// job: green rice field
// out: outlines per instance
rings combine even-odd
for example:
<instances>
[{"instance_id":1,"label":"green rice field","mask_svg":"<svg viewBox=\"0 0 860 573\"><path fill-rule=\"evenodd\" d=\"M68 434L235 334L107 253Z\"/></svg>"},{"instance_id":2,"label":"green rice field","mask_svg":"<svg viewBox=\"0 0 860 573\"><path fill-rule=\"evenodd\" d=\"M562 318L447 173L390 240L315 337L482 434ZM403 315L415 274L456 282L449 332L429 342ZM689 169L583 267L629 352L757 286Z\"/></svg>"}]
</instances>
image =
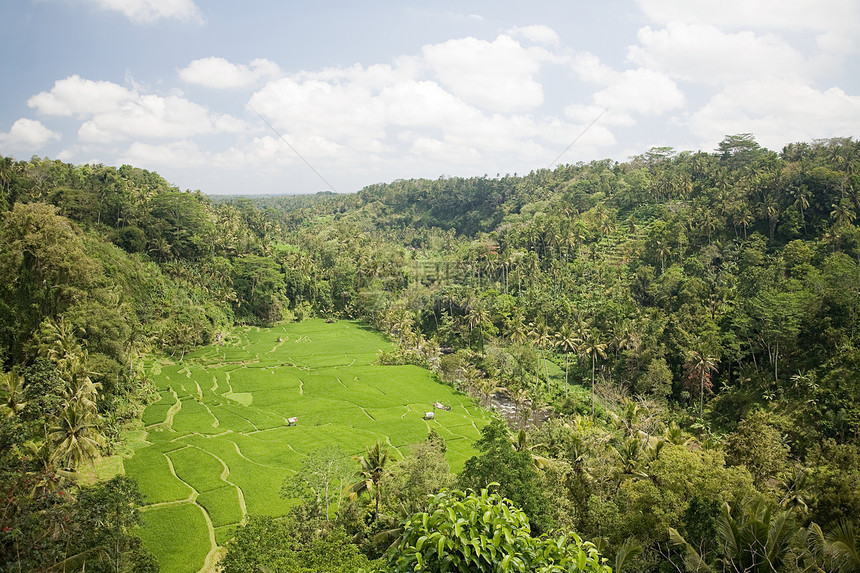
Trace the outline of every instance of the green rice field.
<instances>
[{"instance_id":1,"label":"green rice field","mask_svg":"<svg viewBox=\"0 0 860 573\"><path fill-rule=\"evenodd\" d=\"M134 446L134 456L124 460L125 473L137 480L145 498L141 538L159 559L164 573L191 573L210 570L219 550L247 515L285 515L291 503L278 495L283 480L296 471L308 453L330 444L357 456L378 439L392 447L395 457L402 457L411 445L423 441L432 427L446 439L448 461L456 472L474 452L471 446L489 417L470 398L435 381L431 373L416 366L381 366L374 364L379 351L393 348L376 332L356 322L314 320L267 329L247 328L236 331L225 343L201 349L178 363L153 363L151 373L161 398L144 411L145 438ZM436 401L453 406L450 411L436 410L434 420L423 420ZM299 418L295 426L287 422L291 417Z\"/></svg>"}]
</instances>

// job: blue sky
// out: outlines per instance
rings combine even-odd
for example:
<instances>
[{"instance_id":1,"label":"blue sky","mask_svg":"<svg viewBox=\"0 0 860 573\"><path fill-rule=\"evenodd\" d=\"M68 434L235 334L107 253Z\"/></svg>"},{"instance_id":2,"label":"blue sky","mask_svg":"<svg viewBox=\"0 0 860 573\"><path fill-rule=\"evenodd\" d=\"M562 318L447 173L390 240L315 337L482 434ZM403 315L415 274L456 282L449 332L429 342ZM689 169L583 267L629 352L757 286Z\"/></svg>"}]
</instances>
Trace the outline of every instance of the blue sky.
<instances>
[{"instance_id":1,"label":"blue sky","mask_svg":"<svg viewBox=\"0 0 860 573\"><path fill-rule=\"evenodd\" d=\"M753 132L761 144L778 151L787 142L860 134L860 1L851 0L607 0L447 2L307 2L200 0L11 0L0 23L0 49L6 57L0 101L0 154L26 159L34 154L76 163L130 164L156 171L178 187L216 194L261 193L354 192L369 184L403 178L522 173L549 166L574 141L558 161L566 163L606 158L622 160L658 145L684 150L711 149L727 134Z\"/></svg>"}]
</instances>

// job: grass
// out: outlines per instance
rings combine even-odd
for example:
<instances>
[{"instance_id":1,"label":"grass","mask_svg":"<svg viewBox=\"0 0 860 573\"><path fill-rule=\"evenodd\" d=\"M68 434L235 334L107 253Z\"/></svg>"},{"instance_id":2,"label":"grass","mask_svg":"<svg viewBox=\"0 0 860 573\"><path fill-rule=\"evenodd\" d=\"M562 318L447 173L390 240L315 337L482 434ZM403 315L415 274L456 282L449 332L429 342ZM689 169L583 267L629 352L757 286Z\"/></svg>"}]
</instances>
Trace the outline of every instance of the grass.
<instances>
[{"instance_id":1,"label":"grass","mask_svg":"<svg viewBox=\"0 0 860 573\"><path fill-rule=\"evenodd\" d=\"M145 544L159 560L160 571L175 573L196 573L202 566L211 546L207 524L201 507L195 504L188 504L156 508L141 512L143 525L137 533Z\"/></svg>"},{"instance_id":2,"label":"grass","mask_svg":"<svg viewBox=\"0 0 860 573\"><path fill-rule=\"evenodd\" d=\"M410 445L424 440L432 427L448 441L447 459L456 472L474 452L472 445L489 416L469 398L435 381L430 372L414 366L380 366L373 364L380 350L391 350L391 344L365 326L344 320L330 325L319 319L267 329L247 328L236 330L224 346L205 347L187 356L183 363L153 362L149 373L162 396L143 413L147 434L137 438L132 457L125 460L125 473L138 480L147 504L141 538L160 560L165 573L201 570L212 540L223 546L246 515L285 516L293 502L279 497L282 480L298 471L306 454L325 446L336 446L350 455L363 454L364 448L379 439L404 453ZM453 406L452 412L436 411L436 419L428 422L422 418L436 400ZM298 417L298 425L288 425L289 417Z\"/></svg>"},{"instance_id":3,"label":"grass","mask_svg":"<svg viewBox=\"0 0 860 573\"><path fill-rule=\"evenodd\" d=\"M214 527L217 528L226 525L237 524L241 521L243 516L239 500L237 487L230 485L203 493L197 498L196 502L204 508L209 514Z\"/></svg>"}]
</instances>

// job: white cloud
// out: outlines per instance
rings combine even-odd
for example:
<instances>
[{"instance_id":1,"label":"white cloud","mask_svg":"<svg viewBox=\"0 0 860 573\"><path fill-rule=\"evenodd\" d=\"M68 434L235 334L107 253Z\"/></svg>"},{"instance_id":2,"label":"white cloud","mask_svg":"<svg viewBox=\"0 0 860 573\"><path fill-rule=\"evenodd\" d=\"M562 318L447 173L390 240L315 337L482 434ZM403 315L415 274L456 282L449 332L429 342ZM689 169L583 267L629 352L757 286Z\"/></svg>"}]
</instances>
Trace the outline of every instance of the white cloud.
<instances>
[{"instance_id":1,"label":"white cloud","mask_svg":"<svg viewBox=\"0 0 860 573\"><path fill-rule=\"evenodd\" d=\"M564 110L564 115L577 123L586 125L597 119L602 125L623 126L627 127L635 125L635 121L629 114L618 111L611 113L607 109L597 105L587 105L575 103L567 106Z\"/></svg>"},{"instance_id":2,"label":"white cloud","mask_svg":"<svg viewBox=\"0 0 860 573\"><path fill-rule=\"evenodd\" d=\"M668 23L665 29L655 30L647 26L638 31L639 46L628 47L628 58L640 66L664 72L681 79L709 84L721 84L727 81L756 77L780 77L804 75L813 70L805 57L781 39L772 35L758 35L751 31L726 33L711 25L676 23Z\"/></svg>"},{"instance_id":3,"label":"white cloud","mask_svg":"<svg viewBox=\"0 0 860 573\"><path fill-rule=\"evenodd\" d=\"M817 0L813 2L806 0L723 0L719 3L708 0L636 0L639 6L648 18L657 23L682 22L694 24L709 24L739 28L750 28L826 31L832 30L847 29L860 20L860 5L854 0Z\"/></svg>"},{"instance_id":4,"label":"white cloud","mask_svg":"<svg viewBox=\"0 0 860 573\"><path fill-rule=\"evenodd\" d=\"M385 136L384 113L380 99L368 88L356 82L328 82L317 80L302 81L292 78L285 78L270 83L253 95L248 106L270 120L277 129L286 134L302 137L318 135L335 140L353 140L357 143L381 138Z\"/></svg>"},{"instance_id":5,"label":"white cloud","mask_svg":"<svg viewBox=\"0 0 860 573\"><path fill-rule=\"evenodd\" d=\"M573 61L573 69L584 81L606 86L593 94L593 103L601 108L610 110L616 118L618 124L630 125L633 121L628 113L651 114L661 114L684 106L685 98L675 82L665 73L642 67L619 72L601 63L598 57L586 52L577 55ZM578 111L574 106L573 111Z\"/></svg>"},{"instance_id":6,"label":"white cloud","mask_svg":"<svg viewBox=\"0 0 860 573\"><path fill-rule=\"evenodd\" d=\"M49 129L39 121L23 118L21 118L15 121L8 133L0 133L0 144L11 150L23 150L27 151L39 149L52 140L60 140L60 134Z\"/></svg>"},{"instance_id":7,"label":"white cloud","mask_svg":"<svg viewBox=\"0 0 860 573\"><path fill-rule=\"evenodd\" d=\"M816 34L819 48L823 50L836 50L843 55L857 51L860 46L855 31L860 24L860 4L855 0L725 0L718 2L707 0L637 0L638 5L649 19L658 24L679 23L709 25L734 29L763 29L793 31L807 31Z\"/></svg>"},{"instance_id":8,"label":"white cloud","mask_svg":"<svg viewBox=\"0 0 860 573\"><path fill-rule=\"evenodd\" d=\"M169 143L156 145L134 142L116 161L121 164L172 167L195 167L209 163L206 153L202 152L195 143L187 140L182 140Z\"/></svg>"},{"instance_id":9,"label":"white cloud","mask_svg":"<svg viewBox=\"0 0 860 573\"><path fill-rule=\"evenodd\" d=\"M269 83L254 94L247 105L268 119L301 155L324 173L348 170L354 173L397 173L405 170L410 176L458 172L463 174L509 172L545 166L595 119L584 111L601 110L597 104L585 110L572 109L565 118L537 113L543 103L543 89L537 78L544 65L569 64L563 56L542 47L525 47L514 37L544 45L554 45L559 37L550 27L534 26L514 30L487 42L470 37L422 47L419 55L398 57L393 63L366 67L359 65L302 72ZM262 137L233 147L222 159L223 164L298 164L294 152L275 138ZM584 149L595 155L602 146L617 144L609 125L631 125L630 116L619 111L604 125L596 125L583 136L568 159ZM611 100L614 93L638 78L664 88L668 80L659 74L617 72L604 67L605 74L593 74L607 93L600 98ZM627 110L644 108L640 105L626 104ZM649 95L647 110L655 106Z\"/></svg>"},{"instance_id":10,"label":"white cloud","mask_svg":"<svg viewBox=\"0 0 860 573\"><path fill-rule=\"evenodd\" d=\"M778 150L787 142L808 140L817 138L852 135L860 132L860 96L853 96L836 87L821 91L799 82L790 80L776 81L750 80L729 85L689 118L689 127L703 140L702 148L712 148L728 133L752 132L763 146Z\"/></svg>"},{"instance_id":11,"label":"white cloud","mask_svg":"<svg viewBox=\"0 0 860 573\"><path fill-rule=\"evenodd\" d=\"M533 116L533 108L542 102L541 86L533 79L543 62L554 58L543 49L527 50L510 36L500 35L493 43L468 38L424 47L420 56L399 57L393 65L353 66L304 72L268 83L253 95L247 106L267 118L302 155L315 163L335 165L339 168L365 169L372 165L387 165L395 158L400 165L423 166L433 163L444 172L443 158L457 164L484 165L504 157L540 166L566 145L588 122L569 122L561 118ZM233 158L272 157L273 147L262 138L231 151ZM597 145L615 141L611 133L596 131L589 143ZM546 30L535 28L531 31L550 37ZM283 145L278 153L292 155Z\"/></svg>"},{"instance_id":12,"label":"white cloud","mask_svg":"<svg viewBox=\"0 0 860 573\"><path fill-rule=\"evenodd\" d=\"M594 100L596 104L612 111L641 113L642 114L661 114L684 106L685 98L673 80L663 73L641 68L633 70L626 70L606 88L594 94Z\"/></svg>"},{"instance_id":13,"label":"white cloud","mask_svg":"<svg viewBox=\"0 0 860 573\"><path fill-rule=\"evenodd\" d=\"M197 135L221 133L239 133L245 129L245 123L226 115L219 115L209 112L205 107L178 96L161 97L154 95L142 95L115 111L96 114L93 118L82 125L79 131L79 137L82 141L97 142L115 141L131 138L183 138Z\"/></svg>"},{"instance_id":14,"label":"white cloud","mask_svg":"<svg viewBox=\"0 0 860 573\"><path fill-rule=\"evenodd\" d=\"M201 13L194 0L89 0L94 4L103 9L117 11L121 13L134 23L149 23L164 19L172 19L200 23L204 22Z\"/></svg>"},{"instance_id":15,"label":"white cloud","mask_svg":"<svg viewBox=\"0 0 860 573\"><path fill-rule=\"evenodd\" d=\"M178 71L181 79L187 82L213 88L238 88L251 86L262 79L275 78L281 75L281 70L277 64L267 59L253 59L248 66L234 64L223 58L215 57L209 57L192 61L187 67Z\"/></svg>"},{"instance_id":16,"label":"white cloud","mask_svg":"<svg viewBox=\"0 0 860 573\"><path fill-rule=\"evenodd\" d=\"M573 69L584 81L597 84L608 85L617 79L619 75L618 72L605 65L600 61L599 57L589 52L583 52L576 55L572 63Z\"/></svg>"},{"instance_id":17,"label":"white cloud","mask_svg":"<svg viewBox=\"0 0 860 573\"><path fill-rule=\"evenodd\" d=\"M543 103L543 88L534 78L539 71L542 62L552 59L551 55L543 48L525 48L510 36L501 35L491 42L470 37L422 47L422 55L441 83L464 101L496 112L511 112L536 108Z\"/></svg>"},{"instance_id":18,"label":"white cloud","mask_svg":"<svg viewBox=\"0 0 860 573\"><path fill-rule=\"evenodd\" d=\"M529 26L517 27L513 28L508 32L511 36L525 39L535 43L555 47L560 44L560 38L557 32L548 26L542 25L531 25Z\"/></svg>"},{"instance_id":19,"label":"white cloud","mask_svg":"<svg viewBox=\"0 0 860 573\"><path fill-rule=\"evenodd\" d=\"M180 95L161 96L141 93L110 82L102 81L96 82L72 76L58 81L50 92L42 92L28 99L29 106L46 115L76 116L87 120L81 126L78 133L80 140L86 142L110 142L139 137L146 138L184 138L202 134L235 133L243 131L246 127L245 123L228 115L213 114L205 107L190 101Z\"/></svg>"},{"instance_id":20,"label":"white cloud","mask_svg":"<svg viewBox=\"0 0 860 573\"><path fill-rule=\"evenodd\" d=\"M35 109L41 114L66 116L75 115L85 115L97 113L114 111L124 103L131 100L135 97L133 92L119 85L105 81L93 81L80 78L77 74L55 82L54 86L50 92L42 92L28 99L28 106Z\"/></svg>"}]
</instances>

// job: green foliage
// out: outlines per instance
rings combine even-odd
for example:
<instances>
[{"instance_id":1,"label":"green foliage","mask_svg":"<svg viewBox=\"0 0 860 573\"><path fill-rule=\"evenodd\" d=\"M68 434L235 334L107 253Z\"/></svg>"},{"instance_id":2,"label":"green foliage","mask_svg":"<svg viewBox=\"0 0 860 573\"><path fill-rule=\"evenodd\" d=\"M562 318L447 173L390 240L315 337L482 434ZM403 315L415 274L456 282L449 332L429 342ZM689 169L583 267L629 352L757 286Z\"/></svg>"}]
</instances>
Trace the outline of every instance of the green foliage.
<instances>
[{"instance_id":1,"label":"green foliage","mask_svg":"<svg viewBox=\"0 0 860 573\"><path fill-rule=\"evenodd\" d=\"M435 427L445 439L448 460L456 470L470 457L480 415L455 390L434 388L429 399L455 406L425 423L430 375L410 364L429 367L453 387L490 404L497 388L505 388L512 404L511 424L538 424L547 413L593 413L591 418L563 419L538 432L529 429L512 455L500 433L465 472L476 488L495 478L529 515L535 529L572 525L589 536L609 538L609 557L622 558L638 541L644 549L624 567L657 572L669 527L704 540L691 522L713 523L713 504L731 499L736 489L756 487L803 519L820 522L823 540L839 521L859 515L856 450L860 432L860 315L859 143L847 137L787 145L779 154L761 148L751 134L728 135L713 153L654 148L621 164L607 159L514 176L401 181L376 185L351 195L211 201L198 193L182 193L156 174L129 166L73 165L41 158L0 160L0 372L21 377L7 380L0 436L3 467L50 475L60 465L79 465L113 447L123 423L136 417L151 384L144 379L153 354L183 362L151 376L164 398L145 414L149 444L125 466L154 501L187 500L190 492L170 471L165 454L179 456L178 472L209 492L233 487L219 477L210 484L183 464L177 447L188 444L219 458L231 469L226 479L243 489L249 513L283 515L289 503L276 495L284 477L320 444L368 444L383 436L403 453ZM286 336L230 336L235 321L266 324L315 316L357 319L390 335L397 347L343 330L336 336L317 336L319 323L312 320ZM397 471L384 486L377 528L387 527L396 506L423 509L419 492L397 482ZM299 414L300 426L282 429L285 416ZM40 562L42 568L59 561L47 547ZM649 415L627 418L630 402ZM219 542L231 534L227 524L214 531ZM167 559L167 570L195 561ZM186 367L189 353L208 365ZM707 564L720 556L703 545ZM806 555L803 563L836 567ZM445 472L426 457L428 473ZM780 412L758 421L756 412ZM71 411L82 424L68 424Z\"/></svg>"},{"instance_id":2,"label":"green foliage","mask_svg":"<svg viewBox=\"0 0 860 573\"><path fill-rule=\"evenodd\" d=\"M285 522L263 517L253 517L237 531L235 538L227 544L227 553L219 565L221 573L246 573L250 571L270 571L274 573L351 573L369 567L368 561L349 540L342 530L323 528L308 534L306 529L291 520Z\"/></svg>"},{"instance_id":3,"label":"green foliage","mask_svg":"<svg viewBox=\"0 0 860 573\"><path fill-rule=\"evenodd\" d=\"M781 570L789 557L792 547L792 543L799 530L794 514L788 510L775 513L761 499L752 501L748 498L741 498L732 504L724 503L716 524L719 557L711 564L707 564L701 554L673 528L668 529L673 544L682 549L683 563L689 572L726 571L748 571L754 573L763 573Z\"/></svg>"},{"instance_id":4,"label":"green foliage","mask_svg":"<svg viewBox=\"0 0 860 573\"><path fill-rule=\"evenodd\" d=\"M507 426L501 419L495 418L481 431L481 438L474 444L480 453L467 461L459 477L459 486L477 490L488 487L490 483L498 483L499 492L523 510L538 533L545 533L552 529L553 521L550 503L540 484L540 477L533 464L531 454L527 451L516 451L512 443Z\"/></svg>"},{"instance_id":5,"label":"green foliage","mask_svg":"<svg viewBox=\"0 0 860 573\"><path fill-rule=\"evenodd\" d=\"M390 549L387 558L387 571L394 572L420 571L437 572L497 572L531 571L540 572L585 571L611 573L610 569L591 543L582 541L576 534L563 535L556 538L532 538L528 519L524 512L498 494L483 489L478 493L470 493L454 490L432 495L428 511L415 514L406 522L404 533L397 545Z\"/></svg>"}]
</instances>

